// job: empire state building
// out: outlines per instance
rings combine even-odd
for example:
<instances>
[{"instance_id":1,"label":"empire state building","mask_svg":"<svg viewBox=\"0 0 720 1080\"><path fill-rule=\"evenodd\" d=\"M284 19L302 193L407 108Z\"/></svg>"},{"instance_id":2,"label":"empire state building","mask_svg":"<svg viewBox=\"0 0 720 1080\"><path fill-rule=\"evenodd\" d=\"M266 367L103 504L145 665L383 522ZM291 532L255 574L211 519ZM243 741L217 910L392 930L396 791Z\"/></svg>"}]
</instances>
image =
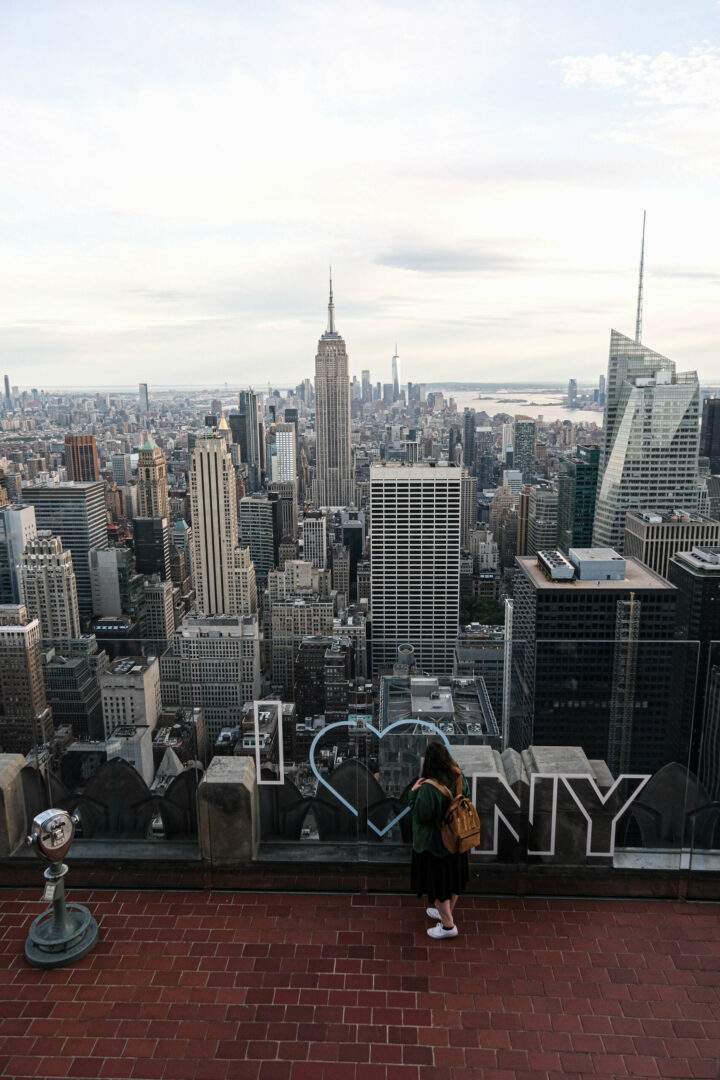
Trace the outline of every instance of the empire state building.
<instances>
[{"instance_id":1,"label":"empire state building","mask_svg":"<svg viewBox=\"0 0 720 1080\"><path fill-rule=\"evenodd\" d=\"M315 364L316 422L316 475L313 494L316 506L347 506L353 503L353 489L351 451L351 422L348 359L345 342L336 330L331 277L328 311L328 328L319 341Z\"/></svg>"}]
</instances>

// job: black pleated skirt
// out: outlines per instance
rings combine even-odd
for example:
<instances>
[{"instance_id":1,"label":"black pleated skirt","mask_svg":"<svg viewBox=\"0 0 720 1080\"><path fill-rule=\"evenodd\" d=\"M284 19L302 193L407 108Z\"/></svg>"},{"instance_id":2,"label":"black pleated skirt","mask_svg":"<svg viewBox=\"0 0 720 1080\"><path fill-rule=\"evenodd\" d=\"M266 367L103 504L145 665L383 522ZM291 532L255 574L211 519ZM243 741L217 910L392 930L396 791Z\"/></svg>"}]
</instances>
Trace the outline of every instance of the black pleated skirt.
<instances>
[{"instance_id":1,"label":"black pleated skirt","mask_svg":"<svg viewBox=\"0 0 720 1080\"><path fill-rule=\"evenodd\" d=\"M432 906L436 900L443 901L451 899L452 895L460 895L465 891L469 878L469 863L468 854L450 854L440 857L428 852L417 853L413 849L411 867L411 886L418 897L425 895Z\"/></svg>"}]
</instances>

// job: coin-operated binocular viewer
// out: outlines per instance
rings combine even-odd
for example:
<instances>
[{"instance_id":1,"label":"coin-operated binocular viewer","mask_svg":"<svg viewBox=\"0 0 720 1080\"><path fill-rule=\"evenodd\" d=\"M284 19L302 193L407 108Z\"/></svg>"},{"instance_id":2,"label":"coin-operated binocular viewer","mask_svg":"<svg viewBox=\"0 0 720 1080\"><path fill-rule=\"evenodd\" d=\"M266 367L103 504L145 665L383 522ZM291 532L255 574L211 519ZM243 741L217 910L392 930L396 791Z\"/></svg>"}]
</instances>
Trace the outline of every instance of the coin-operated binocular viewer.
<instances>
[{"instance_id":1,"label":"coin-operated binocular viewer","mask_svg":"<svg viewBox=\"0 0 720 1080\"><path fill-rule=\"evenodd\" d=\"M63 810L49 809L34 817L30 836L26 839L50 865L44 870L45 886L43 899L52 902L52 906L36 918L31 925L25 947L25 958L36 967L53 968L69 964L85 955L95 945L98 935L98 926L88 909L77 903L66 903L64 879L69 869L63 861L71 845L79 818Z\"/></svg>"}]
</instances>

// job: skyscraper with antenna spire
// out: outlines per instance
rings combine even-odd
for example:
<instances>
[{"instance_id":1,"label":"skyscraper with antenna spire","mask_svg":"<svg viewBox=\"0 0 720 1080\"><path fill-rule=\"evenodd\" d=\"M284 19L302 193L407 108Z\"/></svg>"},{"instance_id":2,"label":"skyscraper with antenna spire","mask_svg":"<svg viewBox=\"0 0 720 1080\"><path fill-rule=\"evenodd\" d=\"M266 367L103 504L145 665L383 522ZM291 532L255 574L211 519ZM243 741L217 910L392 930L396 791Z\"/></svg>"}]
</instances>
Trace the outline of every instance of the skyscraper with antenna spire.
<instances>
[{"instance_id":1,"label":"skyscraper with antenna spire","mask_svg":"<svg viewBox=\"0 0 720 1080\"><path fill-rule=\"evenodd\" d=\"M634 340L615 330L611 331L604 419L604 436L601 480L599 484L593 533L593 544L623 550L626 512L636 509L696 511L698 506L699 386L696 372L677 373L675 362L641 344L642 330L646 214L644 212Z\"/></svg>"},{"instance_id":2,"label":"skyscraper with antenna spire","mask_svg":"<svg viewBox=\"0 0 720 1080\"><path fill-rule=\"evenodd\" d=\"M393 400L398 401L400 397L399 355L396 342L395 347L395 352L392 358L392 372L393 394Z\"/></svg>"},{"instance_id":3,"label":"skyscraper with antenna spire","mask_svg":"<svg viewBox=\"0 0 720 1080\"><path fill-rule=\"evenodd\" d=\"M336 332L332 276L330 271L327 331L320 337L315 363L316 427L316 476L312 495L316 506L347 506L353 502L353 491L351 445L351 413L348 357L344 339Z\"/></svg>"}]
</instances>

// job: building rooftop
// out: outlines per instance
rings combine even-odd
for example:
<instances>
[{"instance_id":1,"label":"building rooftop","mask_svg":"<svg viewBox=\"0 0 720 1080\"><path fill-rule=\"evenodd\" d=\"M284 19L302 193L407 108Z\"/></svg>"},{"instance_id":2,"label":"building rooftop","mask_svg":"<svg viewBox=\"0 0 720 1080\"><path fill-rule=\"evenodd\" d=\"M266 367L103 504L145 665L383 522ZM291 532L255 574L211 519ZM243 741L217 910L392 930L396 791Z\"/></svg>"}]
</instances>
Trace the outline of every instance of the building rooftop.
<instances>
[{"instance_id":1,"label":"building rooftop","mask_svg":"<svg viewBox=\"0 0 720 1080\"><path fill-rule=\"evenodd\" d=\"M646 509L628 511L626 519L635 519L645 524L716 524L718 520L707 515L690 513L680 510L661 510Z\"/></svg>"},{"instance_id":2,"label":"building rooftop","mask_svg":"<svg viewBox=\"0 0 720 1080\"><path fill-rule=\"evenodd\" d=\"M551 580L542 572L535 557L517 556L516 562L520 569L531 581L537 590L580 590L584 591L613 590L675 590L674 586L644 565L631 558L625 558L625 577L618 580L586 580L576 577L571 580Z\"/></svg>"},{"instance_id":3,"label":"building rooftop","mask_svg":"<svg viewBox=\"0 0 720 1080\"><path fill-rule=\"evenodd\" d=\"M119 1077L206 1080L466 1080L595 1076L716 1077L720 1050L720 991L717 972L717 907L709 904L645 901L463 898L458 908L459 938L438 944L428 941L422 905L408 895L231 892L74 890L70 882L70 898L89 905L101 928L96 949L72 966L47 973L27 966L21 948L30 921L44 909L39 890L7 889L0 894L0 919L5 930L0 957L0 1032L3 1076Z\"/></svg>"},{"instance_id":4,"label":"building rooftop","mask_svg":"<svg viewBox=\"0 0 720 1080\"><path fill-rule=\"evenodd\" d=\"M677 552L671 561L677 561L697 573L710 574L714 576L720 575L720 549L695 546L689 551Z\"/></svg>"},{"instance_id":5,"label":"building rooftop","mask_svg":"<svg viewBox=\"0 0 720 1080\"><path fill-rule=\"evenodd\" d=\"M122 676L128 675L135 676L144 674L156 660L156 656L142 657L120 658L111 662L106 673L107 675Z\"/></svg>"}]
</instances>

